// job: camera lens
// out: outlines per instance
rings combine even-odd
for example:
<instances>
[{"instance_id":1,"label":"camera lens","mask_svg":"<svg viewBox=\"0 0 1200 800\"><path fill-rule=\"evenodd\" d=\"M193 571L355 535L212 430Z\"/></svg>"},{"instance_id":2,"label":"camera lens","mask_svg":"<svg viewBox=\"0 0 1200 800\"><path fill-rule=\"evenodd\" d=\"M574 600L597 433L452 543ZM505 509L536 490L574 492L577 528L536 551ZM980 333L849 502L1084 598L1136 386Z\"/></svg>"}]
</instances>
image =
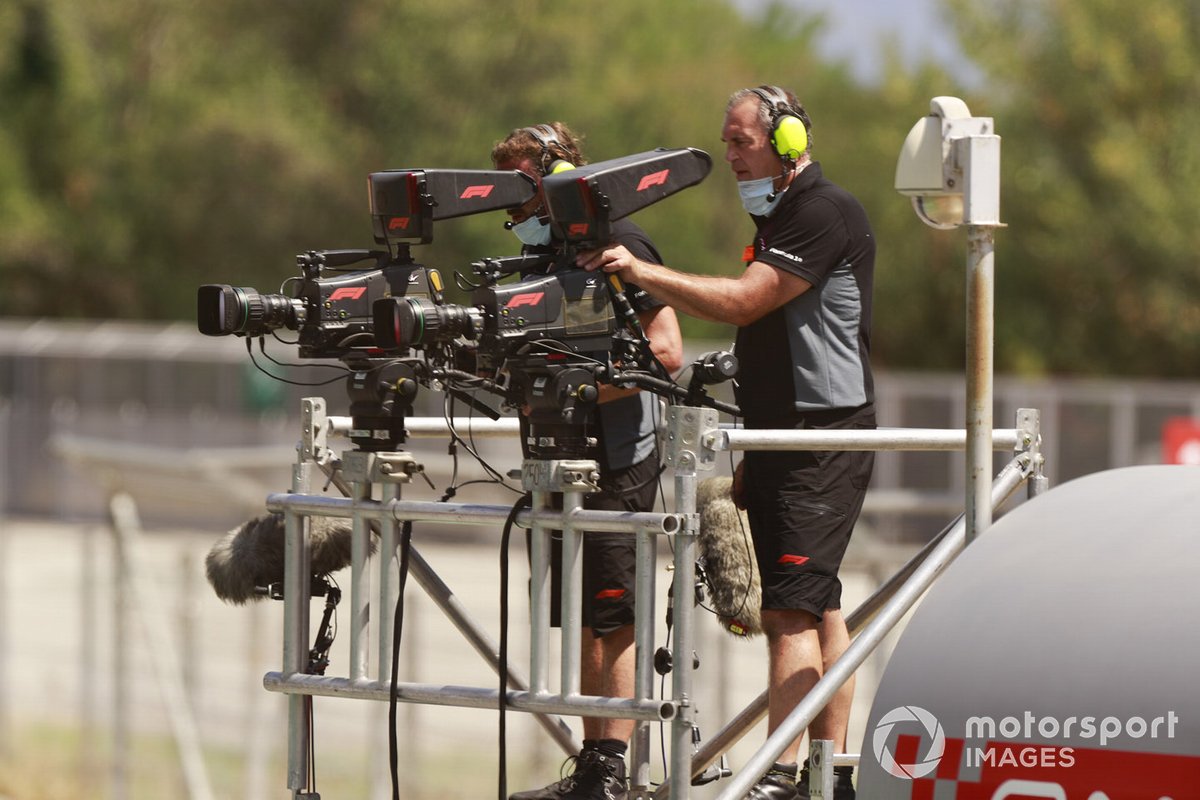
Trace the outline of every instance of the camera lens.
<instances>
[{"instance_id":1,"label":"camera lens","mask_svg":"<svg viewBox=\"0 0 1200 800\"><path fill-rule=\"evenodd\" d=\"M243 305L238 298L243 290L227 285L205 285L198 288L197 303L197 318L199 331L205 335L218 336L238 332L244 323Z\"/></svg>"},{"instance_id":2,"label":"camera lens","mask_svg":"<svg viewBox=\"0 0 1200 800\"><path fill-rule=\"evenodd\" d=\"M211 336L234 334L257 336L280 327L296 328L299 319L298 308L300 301L285 295L275 294L261 294L253 288L224 285L206 285L199 287L197 297L197 319L199 331L203 334Z\"/></svg>"},{"instance_id":3,"label":"camera lens","mask_svg":"<svg viewBox=\"0 0 1200 800\"><path fill-rule=\"evenodd\" d=\"M423 337L425 309L422 308L417 298L391 298L379 299L373 306L373 319L376 343L380 348L390 350L407 348L421 343Z\"/></svg>"},{"instance_id":4,"label":"camera lens","mask_svg":"<svg viewBox=\"0 0 1200 800\"><path fill-rule=\"evenodd\" d=\"M380 300L372 307L377 345L385 349L400 349L423 346L431 343L449 341L460 334L473 339L479 312L475 309L455 304L437 305L431 300L421 297L403 297Z\"/></svg>"}]
</instances>

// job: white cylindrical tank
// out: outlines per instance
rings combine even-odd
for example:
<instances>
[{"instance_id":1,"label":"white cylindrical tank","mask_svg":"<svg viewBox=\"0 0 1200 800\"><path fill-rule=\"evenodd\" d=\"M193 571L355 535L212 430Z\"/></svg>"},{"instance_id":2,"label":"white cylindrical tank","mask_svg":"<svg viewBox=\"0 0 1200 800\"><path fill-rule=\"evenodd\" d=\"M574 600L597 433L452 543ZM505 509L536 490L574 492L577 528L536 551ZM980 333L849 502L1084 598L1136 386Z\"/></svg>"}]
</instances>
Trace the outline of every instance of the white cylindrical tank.
<instances>
[{"instance_id":1,"label":"white cylindrical tank","mask_svg":"<svg viewBox=\"0 0 1200 800\"><path fill-rule=\"evenodd\" d=\"M898 641L876 694L862 745L857 789L860 800L1011 800L1037 798L1064 800L1195 800L1200 797L1200 467L1145 466L1096 473L1056 487L1005 515L964 551L931 588Z\"/></svg>"}]
</instances>

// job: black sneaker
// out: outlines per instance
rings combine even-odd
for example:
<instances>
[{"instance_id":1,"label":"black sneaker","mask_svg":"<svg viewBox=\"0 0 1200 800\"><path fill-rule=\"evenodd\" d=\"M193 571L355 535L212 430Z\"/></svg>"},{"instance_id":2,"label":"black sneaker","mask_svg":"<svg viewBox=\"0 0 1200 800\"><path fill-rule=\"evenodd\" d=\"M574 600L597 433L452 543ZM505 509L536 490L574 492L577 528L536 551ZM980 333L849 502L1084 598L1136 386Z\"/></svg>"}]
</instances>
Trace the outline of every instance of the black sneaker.
<instances>
[{"instance_id":1,"label":"black sneaker","mask_svg":"<svg viewBox=\"0 0 1200 800\"><path fill-rule=\"evenodd\" d=\"M785 776L774 772L770 772L758 781L751 789L747 796L747 800L797 800L800 796L796 782Z\"/></svg>"},{"instance_id":2,"label":"black sneaker","mask_svg":"<svg viewBox=\"0 0 1200 800\"><path fill-rule=\"evenodd\" d=\"M586 750L574 759L574 772L560 780L543 788L511 794L508 800L623 800L626 796L626 769L624 760L606 756L595 750Z\"/></svg>"},{"instance_id":3,"label":"black sneaker","mask_svg":"<svg viewBox=\"0 0 1200 800\"><path fill-rule=\"evenodd\" d=\"M856 800L856 791L852 782L853 767L835 767L834 792L832 800ZM798 800L810 800L809 779L809 769L806 761L797 778Z\"/></svg>"},{"instance_id":4,"label":"black sneaker","mask_svg":"<svg viewBox=\"0 0 1200 800\"><path fill-rule=\"evenodd\" d=\"M569 756L566 763L572 763L575 768L570 775L562 778L558 781L539 789L534 789L510 794L509 800L556 800L564 795L572 786L574 772L578 770L579 756Z\"/></svg>"}]
</instances>

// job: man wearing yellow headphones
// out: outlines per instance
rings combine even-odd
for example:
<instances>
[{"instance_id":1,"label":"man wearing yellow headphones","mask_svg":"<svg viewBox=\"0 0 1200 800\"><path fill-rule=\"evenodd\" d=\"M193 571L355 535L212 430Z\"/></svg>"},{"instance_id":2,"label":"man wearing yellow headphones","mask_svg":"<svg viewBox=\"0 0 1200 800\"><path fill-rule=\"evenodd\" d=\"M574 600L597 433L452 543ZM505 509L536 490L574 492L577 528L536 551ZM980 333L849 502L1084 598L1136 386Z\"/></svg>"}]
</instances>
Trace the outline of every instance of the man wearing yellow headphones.
<instances>
[{"instance_id":1,"label":"man wearing yellow headphones","mask_svg":"<svg viewBox=\"0 0 1200 800\"><path fill-rule=\"evenodd\" d=\"M632 697L634 693L634 597L636 566L636 538L622 533L588 532L584 534L581 678L581 691L588 696ZM599 440L593 456L600 465L600 492L585 495L585 508L626 511L653 511L659 472L655 417L658 403L651 394L602 384L589 426ZM521 170L538 181L538 192L525 206L510 213L509 228L522 240L524 253L554 253L558 245L553 239L541 187L543 176L585 164L576 135L560 122L517 129L492 149L495 168ZM620 800L626 796L625 752L635 724L630 719L584 718L584 745L572 774L543 788L514 794L509 800ZM633 284L626 284L626 293L659 361L672 374L682 366L682 339L674 311ZM640 228L626 219L613 223L614 238L643 261L662 263L654 244ZM552 624L558 625L561 541L558 537L552 550Z\"/></svg>"},{"instance_id":2,"label":"man wearing yellow headphones","mask_svg":"<svg viewBox=\"0 0 1200 800\"><path fill-rule=\"evenodd\" d=\"M742 202L756 226L756 237L743 254L744 270L736 277L697 276L648 263L617 243L579 256L579 266L618 273L685 314L738 325L735 353L740 364L735 393L747 429L872 428L875 424L873 385L869 353L875 243L866 214L855 197L826 179L811 155L811 120L792 94L772 85L735 91L728 102L722 133L726 160L737 179ZM762 621L769 649L769 731L773 732L849 644L848 632L840 607L841 585L838 572L873 469L873 452L748 451L734 475L734 500L748 511L762 586ZM794 800L808 797L806 769L797 781L798 739L748 794L754 800ZM851 679L809 726L809 737L830 740L843 753L854 683ZM837 767L835 800L852 800L855 793L849 767Z\"/></svg>"}]
</instances>

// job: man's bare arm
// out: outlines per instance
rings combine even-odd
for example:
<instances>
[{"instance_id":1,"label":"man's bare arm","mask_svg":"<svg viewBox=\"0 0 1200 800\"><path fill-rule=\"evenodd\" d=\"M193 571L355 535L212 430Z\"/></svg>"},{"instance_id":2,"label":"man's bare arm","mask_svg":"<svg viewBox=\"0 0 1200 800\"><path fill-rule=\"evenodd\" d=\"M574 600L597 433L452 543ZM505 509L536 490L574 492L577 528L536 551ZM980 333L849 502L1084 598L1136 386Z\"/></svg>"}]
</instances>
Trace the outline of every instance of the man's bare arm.
<instances>
[{"instance_id":1,"label":"man's bare arm","mask_svg":"<svg viewBox=\"0 0 1200 800\"><path fill-rule=\"evenodd\" d=\"M636 258L622 245L581 253L576 261L579 266L592 271L599 269L606 272L619 274L623 280L633 283L680 312L703 319L732 324L741 327L753 322L811 288L811 284L801 277L759 261L751 262L739 277L704 276L678 272L665 266L647 263Z\"/></svg>"}]
</instances>

